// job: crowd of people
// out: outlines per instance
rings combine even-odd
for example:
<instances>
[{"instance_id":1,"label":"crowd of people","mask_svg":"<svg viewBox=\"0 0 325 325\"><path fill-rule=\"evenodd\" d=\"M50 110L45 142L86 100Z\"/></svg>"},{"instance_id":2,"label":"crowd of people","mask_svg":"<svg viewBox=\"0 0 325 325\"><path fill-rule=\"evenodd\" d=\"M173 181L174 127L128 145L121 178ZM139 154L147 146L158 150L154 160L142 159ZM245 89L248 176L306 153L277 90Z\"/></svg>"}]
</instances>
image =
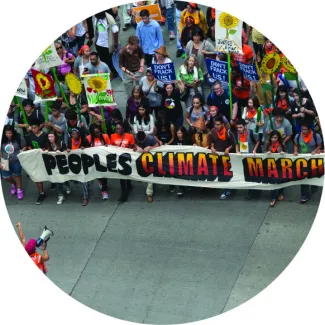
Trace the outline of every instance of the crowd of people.
<instances>
[{"instance_id":1,"label":"crowd of people","mask_svg":"<svg viewBox=\"0 0 325 325\"><path fill-rule=\"evenodd\" d=\"M45 120L43 103L34 104L35 86L30 70L25 77L28 87L28 99L23 100L22 105L26 115L27 122L14 101L9 108L1 142L1 177L10 184L10 193L20 200L24 198L21 166L17 156L22 151L34 149L61 152L100 146L114 146L131 149L138 152L147 152L162 145L191 145L210 149L212 153L220 152L226 154L287 153L295 155L308 153L317 154L323 151L323 139L317 112L307 89L301 79L300 88L291 87L282 80L278 72L271 76L261 71L261 80L257 82L247 81L240 71L235 60L245 63L256 63L260 67L263 57L267 54L280 51L271 41L256 30L244 23L242 34L242 54L231 54L231 88L223 82L211 79L204 59L208 57L227 62L227 54L214 51L216 9L208 8L205 15L197 4L170 0L160 0L159 4L164 18L159 22L151 19L147 9L140 10L140 22L136 23L134 7L155 3L155 1L143 1L107 10L85 20L65 32L55 43L56 51L64 63L55 69L69 103L65 102L58 86L57 100L51 104L49 120ZM124 87L128 98L125 104L126 111L124 117L119 106L104 106L104 117L98 107L88 107L85 91L80 95L81 111L77 110L76 99L66 86L64 77L69 71L79 76L89 74L110 72L111 79L119 78L117 70L113 63L113 55L118 51L118 68L122 70ZM162 83L155 78L150 67L152 63L167 63L171 62L165 46L161 27L167 20L169 40L176 39L175 46L176 57L183 62L177 73L176 82ZM50 188L57 191L58 204L62 204L71 190L71 182L52 184ZM120 202L127 201L133 184L127 180L120 180L121 192ZM300 203L307 202L315 188L302 184ZM284 190L273 190L271 196L270 207L284 199ZM107 178L98 179L103 200L109 199ZM89 182L82 183L82 205L87 206L89 198ZM128 38L127 44L120 44L119 34L134 27L134 34ZM41 204L46 197L43 184L39 182L36 204ZM153 202L154 186L148 182L146 190L148 203ZM183 197L186 188L169 186L169 190ZM270 90L263 93L261 83L272 85L275 94ZM232 193L229 189L225 189L219 199L225 199ZM246 198L251 200L257 191L249 190ZM232 96L232 107L230 107L230 92ZM247 44L251 38L253 47Z\"/></svg>"}]
</instances>

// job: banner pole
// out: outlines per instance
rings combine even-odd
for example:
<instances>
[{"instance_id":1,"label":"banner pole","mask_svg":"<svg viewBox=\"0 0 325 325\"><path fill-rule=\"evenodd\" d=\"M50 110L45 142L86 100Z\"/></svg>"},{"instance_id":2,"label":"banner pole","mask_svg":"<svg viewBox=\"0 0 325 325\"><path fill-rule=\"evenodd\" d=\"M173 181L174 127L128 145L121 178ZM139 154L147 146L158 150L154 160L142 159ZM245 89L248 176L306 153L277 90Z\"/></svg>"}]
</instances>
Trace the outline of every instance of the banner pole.
<instances>
[{"instance_id":1,"label":"banner pole","mask_svg":"<svg viewBox=\"0 0 325 325\"><path fill-rule=\"evenodd\" d=\"M29 124L28 121L26 114L26 113L23 108L20 98L21 97L15 96L14 97L14 98L19 107L22 114L22 119L23 117L24 124Z\"/></svg>"},{"instance_id":2,"label":"banner pole","mask_svg":"<svg viewBox=\"0 0 325 325\"><path fill-rule=\"evenodd\" d=\"M104 106L100 105L100 109L102 120L102 124L104 133L107 134L107 128L106 126L104 112L103 107Z\"/></svg>"},{"instance_id":3,"label":"banner pole","mask_svg":"<svg viewBox=\"0 0 325 325\"><path fill-rule=\"evenodd\" d=\"M58 81L58 77L57 77L55 68L52 67L51 70L53 74L55 80L59 88L64 101L66 104L68 109L70 109L70 106L65 94L63 90L59 80Z\"/></svg>"},{"instance_id":4,"label":"banner pole","mask_svg":"<svg viewBox=\"0 0 325 325\"><path fill-rule=\"evenodd\" d=\"M228 84L229 90L230 112L230 118L232 119L233 108L232 101L232 94L231 77L231 70L230 57L230 53L228 50Z\"/></svg>"},{"instance_id":5,"label":"banner pole","mask_svg":"<svg viewBox=\"0 0 325 325\"><path fill-rule=\"evenodd\" d=\"M80 123L82 122L81 115L81 105L77 95L74 95L75 99L76 99L76 103L78 118Z\"/></svg>"}]
</instances>

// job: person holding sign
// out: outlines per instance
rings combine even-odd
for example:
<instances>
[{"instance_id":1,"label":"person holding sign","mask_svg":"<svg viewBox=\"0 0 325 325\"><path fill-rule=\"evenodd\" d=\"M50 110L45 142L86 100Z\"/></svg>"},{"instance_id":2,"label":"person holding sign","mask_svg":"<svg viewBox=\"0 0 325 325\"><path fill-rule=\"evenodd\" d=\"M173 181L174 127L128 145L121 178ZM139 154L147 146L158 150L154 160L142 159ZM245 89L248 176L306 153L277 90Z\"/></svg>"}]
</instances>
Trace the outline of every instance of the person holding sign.
<instances>
[{"instance_id":1,"label":"person holding sign","mask_svg":"<svg viewBox=\"0 0 325 325\"><path fill-rule=\"evenodd\" d=\"M166 47L164 46L162 46L160 47L154 51L155 55L153 58L152 63L153 64L163 64L170 63L172 62L168 55L167 51L166 53Z\"/></svg>"},{"instance_id":2,"label":"person holding sign","mask_svg":"<svg viewBox=\"0 0 325 325\"><path fill-rule=\"evenodd\" d=\"M162 31L158 22L149 18L150 15L148 9L144 9L140 11L141 23L137 24L136 31L136 35L139 39L139 44L143 50L145 56L145 60L147 67L150 67L153 57L156 53L154 51L164 45L163 34L162 36Z\"/></svg>"},{"instance_id":3,"label":"person holding sign","mask_svg":"<svg viewBox=\"0 0 325 325\"><path fill-rule=\"evenodd\" d=\"M177 80L182 81L185 87L183 101L185 101L187 107L191 106L193 96L196 94L203 94L201 84L204 79L202 71L197 65L197 59L195 55L190 55L185 61L183 65L179 69L177 75Z\"/></svg>"},{"instance_id":4,"label":"person holding sign","mask_svg":"<svg viewBox=\"0 0 325 325\"><path fill-rule=\"evenodd\" d=\"M15 130L13 126L9 125L6 125L3 130L3 133L1 141L0 165L1 175L3 179L11 185L10 190L11 195L17 194L18 201L24 198L24 191L22 187L21 165L18 156L21 150L25 151L27 149L25 145L25 141L22 142L20 137Z\"/></svg>"},{"instance_id":5,"label":"person holding sign","mask_svg":"<svg viewBox=\"0 0 325 325\"><path fill-rule=\"evenodd\" d=\"M196 55L197 59L197 65L202 71L204 77L206 80L208 72L205 60L205 56L212 55L216 56L215 49L214 45L213 45L208 41L204 39L204 33L202 29L198 27L195 27L193 31L192 37L191 41L188 42L185 50L186 56L192 55L192 54Z\"/></svg>"},{"instance_id":6,"label":"person holding sign","mask_svg":"<svg viewBox=\"0 0 325 325\"><path fill-rule=\"evenodd\" d=\"M130 96L132 91L133 87L139 83L139 78L143 77L144 67L144 54L142 49L139 45L139 38L136 36L130 36L128 40L128 44L120 50L119 55L119 64L121 69L123 73L123 82L127 96Z\"/></svg>"}]
</instances>

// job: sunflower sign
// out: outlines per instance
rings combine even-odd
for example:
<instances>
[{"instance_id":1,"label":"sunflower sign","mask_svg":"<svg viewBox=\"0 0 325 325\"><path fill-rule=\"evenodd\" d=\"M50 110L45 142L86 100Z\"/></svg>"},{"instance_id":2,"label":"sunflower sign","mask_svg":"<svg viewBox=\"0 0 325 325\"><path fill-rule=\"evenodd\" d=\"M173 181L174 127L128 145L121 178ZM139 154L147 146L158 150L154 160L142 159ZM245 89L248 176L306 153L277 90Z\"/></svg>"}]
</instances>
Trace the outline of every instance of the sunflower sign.
<instances>
[{"instance_id":1,"label":"sunflower sign","mask_svg":"<svg viewBox=\"0 0 325 325\"><path fill-rule=\"evenodd\" d=\"M111 88L110 77L109 73L104 73L100 74L83 75L83 81L86 92L87 99L89 107L94 107L104 105L117 105L114 101L113 91Z\"/></svg>"},{"instance_id":2,"label":"sunflower sign","mask_svg":"<svg viewBox=\"0 0 325 325\"><path fill-rule=\"evenodd\" d=\"M63 64L63 62L57 53L54 43L53 43L48 47L46 48L35 62L35 66L40 70L47 69L52 67L59 66Z\"/></svg>"},{"instance_id":3,"label":"sunflower sign","mask_svg":"<svg viewBox=\"0 0 325 325\"><path fill-rule=\"evenodd\" d=\"M226 52L238 54L242 54L242 21L235 17L225 12L219 11L216 10L215 27L216 50L219 52Z\"/></svg>"},{"instance_id":4,"label":"sunflower sign","mask_svg":"<svg viewBox=\"0 0 325 325\"><path fill-rule=\"evenodd\" d=\"M54 86L54 82L52 78L49 74L44 73L31 68L32 76L34 80L35 84L35 94L41 98L43 100L55 100L56 96L56 94Z\"/></svg>"}]
</instances>

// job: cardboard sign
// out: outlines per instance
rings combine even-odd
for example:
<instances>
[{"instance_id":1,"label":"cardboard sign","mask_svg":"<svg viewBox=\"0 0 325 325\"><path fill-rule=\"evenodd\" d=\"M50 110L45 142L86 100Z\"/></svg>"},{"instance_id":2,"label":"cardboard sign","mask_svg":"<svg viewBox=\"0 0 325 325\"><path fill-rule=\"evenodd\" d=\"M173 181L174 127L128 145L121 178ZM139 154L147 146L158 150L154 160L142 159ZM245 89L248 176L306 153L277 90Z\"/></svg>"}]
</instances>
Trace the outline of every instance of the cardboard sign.
<instances>
[{"instance_id":1,"label":"cardboard sign","mask_svg":"<svg viewBox=\"0 0 325 325\"><path fill-rule=\"evenodd\" d=\"M144 9L147 9L149 12L151 20L152 19L157 21L161 21L162 19L162 17L159 5L158 4L154 4L152 5L142 6L133 8L133 13L135 14L135 18L137 25L140 21L141 23L140 11Z\"/></svg>"}]
</instances>

